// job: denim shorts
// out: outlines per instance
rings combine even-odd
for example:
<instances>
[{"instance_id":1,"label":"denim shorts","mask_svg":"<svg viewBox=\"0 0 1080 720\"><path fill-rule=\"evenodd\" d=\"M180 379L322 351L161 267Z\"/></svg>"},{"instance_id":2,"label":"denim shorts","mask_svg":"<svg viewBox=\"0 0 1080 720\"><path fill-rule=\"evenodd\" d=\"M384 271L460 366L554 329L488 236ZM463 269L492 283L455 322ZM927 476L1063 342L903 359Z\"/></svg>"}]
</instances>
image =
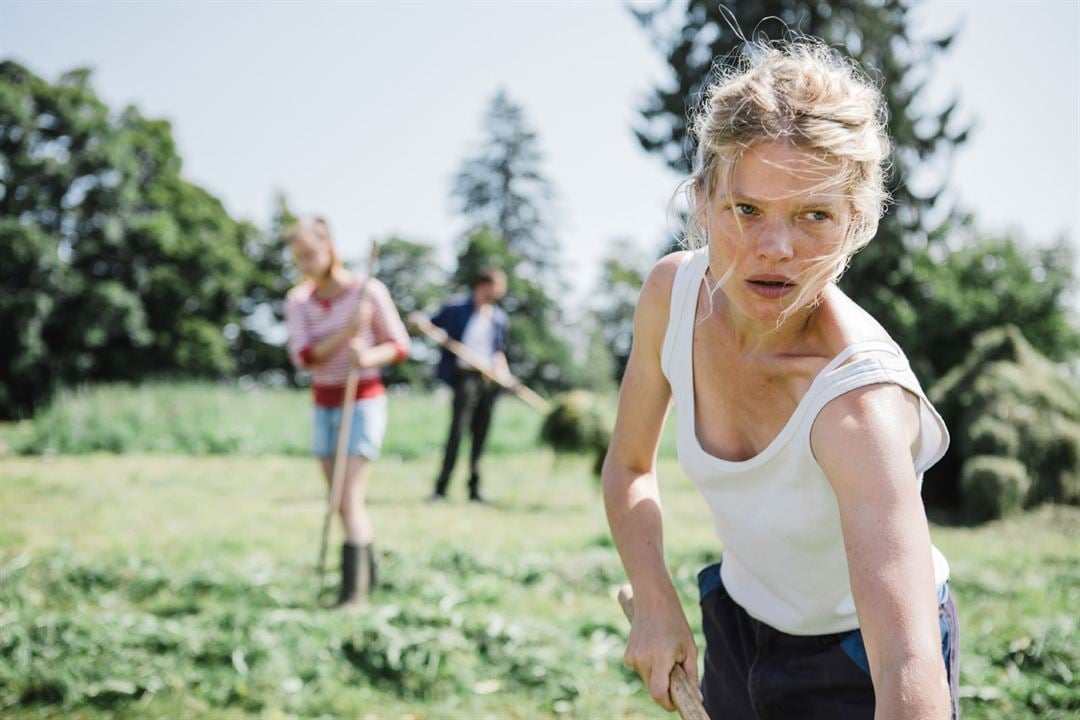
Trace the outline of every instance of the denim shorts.
<instances>
[{"instance_id":1,"label":"denim shorts","mask_svg":"<svg viewBox=\"0 0 1080 720\"><path fill-rule=\"evenodd\" d=\"M378 458L387 426L387 395L383 395L372 398L357 400L354 407L348 452L348 456L359 456L373 460ZM311 455L320 458L335 458L339 428L342 411L341 407L329 408L316 405L314 411L311 447Z\"/></svg>"},{"instance_id":2,"label":"denim shorts","mask_svg":"<svg viewBox=\"0 0 1080 720\"><path fill-rule=\"evenodd\" d=\"M702 691L709 717L737 720L761 720L776 718L796 720L873 720L875 708L875 696L862 636L859 630L817 636L796 636L781 632L753 618L729 596L720 578L719 563L701 570L698 576L706 647ZM939 591L939 623L942 634L942 652L950 688L953 720L958 717L958 627L954 603L945 584Z\"/></svg>"}]
</instances>

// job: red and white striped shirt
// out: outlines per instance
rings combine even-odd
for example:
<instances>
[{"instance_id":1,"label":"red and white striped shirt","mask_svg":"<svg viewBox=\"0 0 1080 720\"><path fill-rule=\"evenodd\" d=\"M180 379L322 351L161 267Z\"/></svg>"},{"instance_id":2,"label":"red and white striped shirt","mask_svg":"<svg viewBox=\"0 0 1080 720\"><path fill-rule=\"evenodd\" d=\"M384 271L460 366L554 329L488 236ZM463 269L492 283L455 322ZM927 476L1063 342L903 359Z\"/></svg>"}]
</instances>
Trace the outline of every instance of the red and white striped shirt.
<instances>
[{"instance_id":1,"label":"red and white striped shirt","mask_svg":"<svg viewBox=\"0 0 1080 720\"><path fill-rule=\"evenodd\" d=\"M358 278L331 299L319 298L315 293L315 282L308 281L291 289L286 297L285 315L288 332L288 354L295 367L311 371L313 393L316 404L326 407L337 407L342 404L350 363L349 342L343 342L322 362L314 362L313 347L323 340L344 330L357 312L364 283L363 278ZM359 336L369 348L387 342L394 342L398 352L395 362L405 361L409 353L409 336L384 283L374 278L368 284L364 302L372 305L371 321L359 331ZM385 393L379 368L360 368L357 399L376 397Z\"/></svg>"}]
</instances>

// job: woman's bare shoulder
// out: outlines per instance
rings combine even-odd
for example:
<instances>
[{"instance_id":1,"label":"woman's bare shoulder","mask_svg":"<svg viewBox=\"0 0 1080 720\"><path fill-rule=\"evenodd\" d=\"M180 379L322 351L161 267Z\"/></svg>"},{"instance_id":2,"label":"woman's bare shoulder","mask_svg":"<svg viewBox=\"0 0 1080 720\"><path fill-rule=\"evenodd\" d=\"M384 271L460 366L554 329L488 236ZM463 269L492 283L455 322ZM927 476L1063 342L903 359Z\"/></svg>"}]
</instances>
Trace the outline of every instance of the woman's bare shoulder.
<instances>
[{"instance_id":1,"label":"woman's bare shoulder","mask_svg":"<svg viewBox=\"0 0 1080 720\"><path fill-rule=\"evenodd\" d=\"M314 283L310 280L303 280L288 291L286 295L286 300L293 303L302 303L310 298L314 290Z\"/></svg>"},{"instance_id":2,"label":"woman's bare shoulder","mask_svg":"<svg viewBox=\"0 0 1080 720\"><path fill-rule=\"evenodd\" d=\"M635 324L637 325L636 332L643 332L653 337L662 337L670 310L671 294L677 270L690 251L677 251L664 256L656 262L645 278L638 300Z\"/></svg>"},{"instance_id":3,"label":"woman's bare shoulder","mask_svg":"<svg viewBox=\"0 0 1080 720\"><path fill-rule=\"evenodd\" d=\"M864 342L878 342L895 343L887 331L874 317L838 288L833 286L827 294L820 313L821 329L830 355L835 356L849 346Z\"/></svg>"}]
</instances>

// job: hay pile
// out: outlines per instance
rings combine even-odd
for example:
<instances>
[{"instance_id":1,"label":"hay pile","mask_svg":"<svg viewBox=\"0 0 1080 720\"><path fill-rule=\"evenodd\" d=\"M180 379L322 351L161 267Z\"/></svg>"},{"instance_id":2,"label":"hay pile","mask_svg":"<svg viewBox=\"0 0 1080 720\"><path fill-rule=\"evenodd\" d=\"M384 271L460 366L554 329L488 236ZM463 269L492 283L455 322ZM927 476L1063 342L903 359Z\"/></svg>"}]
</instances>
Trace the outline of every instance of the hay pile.
<instances>
[{"instance_id":1,"label":"hay pile","mask_svg":"<svg viewBox=\"0 0 1080 720\"><path fill-rule=\"evenodd\" d=\"M1080 504L1080 391L1074 378L1035 350L1015 326L1007 326L986 331L975 338L974 347L965 361L945 375L932 389L929 396L949 426L953 442L945 466L953 477L939 477L935 480L955 483L960 506L971 520L989 520L1046 502Z\"/></svg>"},{"instance_id":2,"label":"hay pile","mask_svg":"<svg viewBox=\"0 0 1080 720\"><path fill-rule=\"evenodd\" d=\"M583 390L576 390L557 397L550 412L544 421L540 431L540 440L558 453L593 453L595 457L593 471L598 477L609 444L611 433L611 424L595 396Z\"/></svg>"}]
</instances>

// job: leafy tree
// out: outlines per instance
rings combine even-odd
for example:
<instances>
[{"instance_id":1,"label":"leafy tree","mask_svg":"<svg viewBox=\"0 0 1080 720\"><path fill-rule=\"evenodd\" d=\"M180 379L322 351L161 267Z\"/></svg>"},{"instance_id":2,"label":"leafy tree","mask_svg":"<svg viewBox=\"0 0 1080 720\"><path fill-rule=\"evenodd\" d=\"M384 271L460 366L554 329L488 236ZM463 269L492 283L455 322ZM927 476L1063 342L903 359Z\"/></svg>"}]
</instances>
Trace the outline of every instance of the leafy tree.
<instances>
[{"instance_id":1,"label":"leafy tree","mask_svg":"<svg viewBox=\"0 0 1080 720\"><path fill-rule=\"evenodd\" d=\"M0 329L9 340L0 361L0 416L10 417L26 413L45 400L58 384L138 378L166 372L208 377L228 376L238 370L238 356L251 350L248 336L241 342L247 307L260 305L270 275L282 271L271 250L263 251L267 240L252 224L232 220L217 199L181 177L181 164L167 121L145 118L132 106L113 117L93 91L87 69L65 73L54 86L13 61L0 61L0 289Z\"/></svg>"},{"instance_id":2,"label":"leafy tree","mask_svg":"<svg viewBox=\"0 0 1080 720\"><path fill-rule=\"evenodd\" d=\"M440 297L444 283L443 272L435 261L433 246L396 237L391 237L380 243L377 276L387 287L403 320L411 311L426 310L436 303ZM423 383L428 375L420 364L409 362L384 369L384 379L389 384L400 384L417 385Z\"/></svg>"},{"instance_id":3,"label":"leafy tree","mask_svg":"<svg viewBox=\"0 0 1080 720\"><path fill-rule=\"evenodd\" d=\"M521 270L523 259L510 250L501 236L484 227L468 236L460 253L452 282L464 292L470 291L474 280L480 270L488 266L500 268L508 275L508 292L501 304L511 318L509 338L507 344L507 360L513 373L528 384L551 389L564 389L573 383L573 363L568 344L555 333L562 324L561 314L542 286L527 277Z\"/></svg>"},{"instance_id":4,"label":"leafy tree","mask_svg":"<svg viewBox=\"0 0 1080 720\"><path fill-rule=\"evenodd\" d=\"M648 269L644 259L629 240L617 240L612 244L606 257L603 261L601 277L595 290L593 312L596 318L596 326L604 345L608 348L612 358L612 370L615 380L621 380L628 362L633 333L633 319L638 296Z\"/></svg>"},{"instance_id":5,"label":"leafy tree","mask_svg":"<svg viewBox=\"0 0 1080 720\"><path fill-rule=\"evenodd\" d=\"M224 334L233 343L233 353L237 362L236 373L253 376L265 384L293 383L298 375L287 359L284 343L269 339L268 334L281 327L284 320L284 299L289 289L299 281L300 277L287 246L286 230L299 218L290 210L284 194L278 193L274 199L275 208L268 228L259 235L256 242L249 242L244 249L246 255L254 264L245 295L240 301L239 306L245 317L241 324L226 324Z\"/></svg>"},{"instance_id":6,"label":"leafy tree","mask_svg":"<svg viewBox=\"0 0 1080 720\"><path fill-rule=\"evenodd\" d=\"M948 253L940 243L914 250L902 261L915 289L910 295L896 298L892 316L907 341L905 348L921 377L940 377L964 360L980 332L1013 323L1033 346L1053 360L1066 361L1080 355L1080 334L1075 313L1070 313L1068 298L1076 292L1075 251L1064 241L1046 248L1028 249L1012 237L989 237L944 226L939 232L966 239L957 250Z\"/></svg>"},{"instance_id":7,"label":"leafy tree","mask_svg":"<svg viewBox=\"0 0 1080 720\"><path fill-rule=\"evenodd\" d=\"M927 165L943 166L952 150L966 140L969 129L954 122L955 100L939 110L928 109L924 88L935 55L948 48L955 35L927 41L916 40L910 26L909 3L905 0L837 0L827 3L804 0L746 0L728 9L712 0L688 0L684 3L665 2L653 9L632 11L668 61L673 82L654 89L641 111L643 122L636 133L643 148L660 155L675 171L689 172L692 149L687 123L688 112L697 105L717 58L732 57L744 47L743 34L767 40L788 37L790 29L818 38L850 55L880 80L889 114L889 129L896 149L887 185L895 205L882 222L875 240L856 257L843 280L844 289L886 326L905 347L912 344L922 327L905 324L894 308L917 294L917 285L905 258L910 251L942 240L930 216L946 181L919 193L905 181ZM921 359L925 367L940 368L945 362L934 356L936 348L925 348L931 355ZM672 33L666 30L674 23L677 27Z\"/></svg>"}]
</instances>

